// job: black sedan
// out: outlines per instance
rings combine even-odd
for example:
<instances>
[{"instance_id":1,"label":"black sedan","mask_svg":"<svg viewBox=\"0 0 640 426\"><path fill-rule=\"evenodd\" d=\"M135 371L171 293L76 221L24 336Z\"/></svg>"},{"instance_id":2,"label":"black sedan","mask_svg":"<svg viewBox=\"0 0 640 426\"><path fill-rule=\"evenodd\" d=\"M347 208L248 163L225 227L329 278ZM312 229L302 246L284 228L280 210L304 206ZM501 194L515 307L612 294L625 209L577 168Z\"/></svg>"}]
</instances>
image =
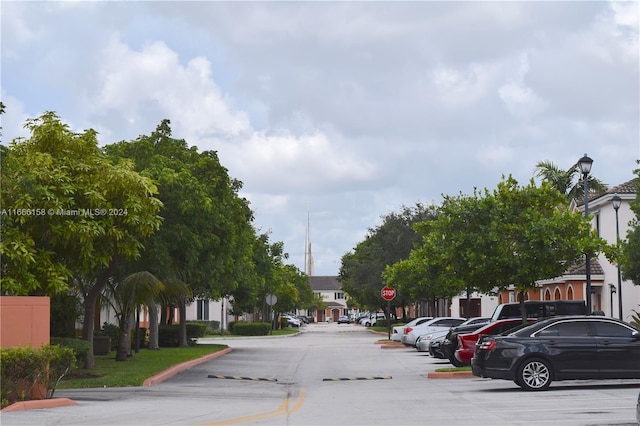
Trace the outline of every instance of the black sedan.
<instances>
[{"instance_id":1,"label":"black sedan","mask_svg":"<svg viewBox=\"0 0 640 426\"><path fill-rule=\"evenodd\" d=\"M511 380L524 389L529 390L546 390L552 381L579 379L640 379L640 330L624 322L610 318L590 316L572 316L570 317L557 317L541 321L505 336L487 336L478 341L471 361L473 374L482 377Z\"/></svg>"}]
</instances>

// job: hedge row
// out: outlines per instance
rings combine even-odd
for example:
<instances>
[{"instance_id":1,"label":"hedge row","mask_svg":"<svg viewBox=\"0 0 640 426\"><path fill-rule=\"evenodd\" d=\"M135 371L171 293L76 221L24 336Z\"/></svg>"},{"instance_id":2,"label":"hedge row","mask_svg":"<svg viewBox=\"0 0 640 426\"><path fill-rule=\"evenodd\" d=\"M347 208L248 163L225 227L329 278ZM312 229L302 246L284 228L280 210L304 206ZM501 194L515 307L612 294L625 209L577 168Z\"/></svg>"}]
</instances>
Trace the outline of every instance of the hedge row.
<instances>
[{"instance_id":1,"label":"hedge row","mask_svg":"<svg viewBox=\"0 0 640 426\"><path fill-rule=\"evenodd\" d=\"M271 327L271 323L255 322L235 322L233 325L233 333L237 335L250 336L257 336L268 335Z\"/></svg>"},{"instance_id":2,"label":"hedge row","mask_svg":"<svg viewBox=\"0 0 640 426\"><path fill-rule=\"evenodd\" d=\"M76 366L76 356L72 349L54 345L46 345L39 349L29 347L0 349L0 388L1 406L4 407L16 402L25 400L51 398L60 380Z\"/></svg>"}]
</instances>

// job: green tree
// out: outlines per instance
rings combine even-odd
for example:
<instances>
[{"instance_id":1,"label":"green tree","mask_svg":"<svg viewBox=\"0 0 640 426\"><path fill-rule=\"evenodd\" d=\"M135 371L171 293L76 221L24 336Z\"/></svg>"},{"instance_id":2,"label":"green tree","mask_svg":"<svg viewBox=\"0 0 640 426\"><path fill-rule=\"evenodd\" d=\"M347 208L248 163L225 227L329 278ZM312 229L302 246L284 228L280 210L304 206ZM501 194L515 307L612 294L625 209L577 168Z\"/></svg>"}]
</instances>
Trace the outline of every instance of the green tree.
<instances>
[{"instance_id":1,"label":"green tree","mask_svg":"<svg viewBox=\"0 0 640 426\"><path fill-rule=\"evenodd\" d=\"M567 170L560 169L559 167L549 160L537 162L536 167L535 175L544 181L550 183L562 194L566 196L569 201L574 200L577 202L582 202L584 198L584 187L583 178L577 162ZM601 193L606 192L607 188L604 183L590 174L587 178L589 192L594 193Z\"/></svg>"},{"instance_id":2,"label":"green tree","mask_svg":"<svg viewBox=\"0 0 640 426\"><path fill-rule=\"evenodd\" d=\"M640 168L633 171L638 176L635 180L636 192L636 198L630 204L631 209L636 214L631 223L625 239L621 243L620 269L623 279L630 280L636 285L640 285L640 221L637 219L640 218Z\"/></svg>"},{"instance_id":3,"label":"green tree","mask_svg":"<svg viewBox=\"0 0 640 426\"><path fill-rule=\"evenodd\" d=\"M253 215L246 200L238 196L242 183L229 177L214 151L199 152L196 147L189 147L185 140L172 138L169 120L163 120L151 135L144 135L131 142L120 142L106 147L106 152L114 158L129 158L135 162L136 170L153 180L159 188L159 197L164 206L160 214L163 218L163 225L160 231L145 240L145 251L140 259L126 268L130 271L145 270L151 271L165 284L171 280L182 282L191 287L190 298L215 299L229 295L246 279L252 279L252 246L255 236L251 223ZM181 343L186 344L186 324L181 330Z\"/></svg>"},{"instance_id":4,"label":"green tree","mask_svg":"<svg viewBox=\"0 0 640 426\"><path fill-rule=\"evenodd\" d=\"M26 126L32 135L27 139L15 139L3 152L1 200L3 212L0 251L2 265L0 283L2 294L25 295L47 294L52 295L66 290L72 282L78 284L84 305L83 338L92 343L96 302L119 260L137 258L143 248L142 239L158 230L162 220L157 214L162 203L153 195L158 191L152 182L135 171L130 161L111 162L98 147L97 134L92 129L76 134L51 111L38 118L28 120ZM93 353L90 349L85 368L94 368ZM21 211L32 214L12 214Z\"/></svg>"},{"instance_id":5,"label":"green tree","mask_svg":"<svg viewBox=\"0 0 640 426\"><path fill-rule=\"evenodd\" d=\"M358 244L353 251L344 255L339 274L344 291L359 304L368 309L376 310L387 308L387 303L380 297L380 291L384 285L383 276L386 267L409 257L411 250L420 240L420 235L414 230L413 225L433 218L434 212L419 203L412 207L403 206L400 213L393 212L383 217L383 223L374 229L370 229L365 239ZM405 306L408 300L407 293L398 293L397 299L393 302L392 306Z\"/></svg>"},{"instance_id":6,"label":"green tree","mask_svg":"<svg viewBox=\"0 0 640 426\"><path fill-rule=\"evenodd\" d=\"M116 361L126 361L131 353L131 338L130 333L134 316L140 305L154 305L159 294L164 287L160 281L152 274L146 271L136 272L121 279L117 274L110 279L105 290L105 301L110 304L114 311L119 323L119 339L116 354Z\"/></svg>"},{"instance_id":7,"label":"green tree","mask_svg":"<svg viewBox=\"0 0 640 426\"><path fill-rule=\"evenodd\" d=\"M548 183L544 183L538 188L532 180L527 186L519 186L515 179L508 177L501 182L493 192L476 193L471 197L446 198L437 220L425 227L427 240L431 243L423 253L423 257L435 259L440 263L442 278L453 284L470 283L479 291L489 294L513 285L523 301L522 295L526 290L536 287L536 281L560 276L565 272L567 264L573 263L586 252L593 254L603 249L606 243L596 235L582 215L569 209L566 197ZM524 303L521 304L524 319Z\"/></svg>"}]
</instances>

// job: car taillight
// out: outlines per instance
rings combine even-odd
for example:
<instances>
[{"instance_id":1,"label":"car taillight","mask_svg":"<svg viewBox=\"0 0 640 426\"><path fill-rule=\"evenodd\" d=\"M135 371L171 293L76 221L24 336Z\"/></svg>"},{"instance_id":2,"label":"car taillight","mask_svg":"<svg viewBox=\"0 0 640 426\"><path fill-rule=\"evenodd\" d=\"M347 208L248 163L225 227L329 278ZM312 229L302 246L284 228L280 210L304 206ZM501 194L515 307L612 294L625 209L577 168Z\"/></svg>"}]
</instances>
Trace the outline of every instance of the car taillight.
<instances>
[{"instance_id":1,"label":"car taillight","mask_svg":"<svg viewBox=\"0 0 640 426\"><path fill-rule=\"evenodd\" d=\"M412 327L406 327L405 330L405 334L406 334L410 333L413 329Z\"/></svg>"},{"instance_id":2,"label":"car taillight","mask_svg":"<svg viewBox=\"0 0 640 426\"><path fill-rule=\"evenodd\" d=\"M464 340L460 337L458 336L457 340L458 342L458 348L463 349L467 346L464 344Z\"/></svg>"},{"instance_id":3,"label":"car taillight","mask_svg":"<svg viewBox=\"0 0 640 426\"><path fill-rule=\"evenodd\" d=\"M489 351L493 350L496 344L496 341L494 340L484 340L478 344L478 350L485 350Z\"/></svg>"}]
</instances>

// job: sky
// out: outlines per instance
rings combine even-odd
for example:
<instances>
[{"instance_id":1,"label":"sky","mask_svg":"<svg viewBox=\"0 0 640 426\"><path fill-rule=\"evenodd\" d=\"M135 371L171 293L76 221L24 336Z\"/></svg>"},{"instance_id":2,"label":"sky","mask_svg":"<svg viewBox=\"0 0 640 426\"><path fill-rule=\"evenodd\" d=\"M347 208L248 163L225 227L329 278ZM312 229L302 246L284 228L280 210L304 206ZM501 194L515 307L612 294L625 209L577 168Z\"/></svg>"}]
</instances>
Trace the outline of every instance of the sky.
<instances>
[{"instance_id":1,"label":"sky","mask_svg":"<svg viewBox=\"0 0 640 426\"><path fill-rule=\"evenodd\" d=\"M173 135L202 150L215 150L230 176L244 183L240 195L247 198L255 215L254 226L273 242L282 241L290 263L304 271L305 240L308 228L314 262L313 275L338 275L343 254L350 252L384 216L417 203L438 205L445 195L473 194L474 188L494 190L503 177L511 175L524 185L534 178L536 162L547 160L566 170L586 153L593 159L592 174L612 187L633 179L640 153L639 2L577 1L518 1L306 2L122 1L64 2L1 1L0 6L1 42L1 99L7 110L1 118L3 144L25 136L24 121L52 110L74 131L97 130L101 146L151 133L163 119L170 119Z\"/></svg>"}]
</instances>

